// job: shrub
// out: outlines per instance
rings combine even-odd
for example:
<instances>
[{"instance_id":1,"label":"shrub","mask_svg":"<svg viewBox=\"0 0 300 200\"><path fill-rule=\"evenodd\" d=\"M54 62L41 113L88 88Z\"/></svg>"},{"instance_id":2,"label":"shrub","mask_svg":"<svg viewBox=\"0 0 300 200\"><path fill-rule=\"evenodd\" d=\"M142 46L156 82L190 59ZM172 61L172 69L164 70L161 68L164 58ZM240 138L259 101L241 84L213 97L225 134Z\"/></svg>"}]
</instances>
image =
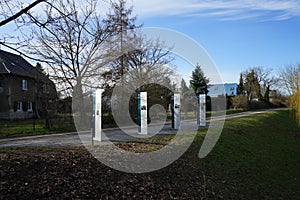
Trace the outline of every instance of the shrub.
<instances>
[{"instance_id":1,"label":"shrub","mask_svg":"<svg viewBox=\"0 0 300 200\"><path fill-rule=\"evenodd\" d=\"M237 109L241 108L242 109L248 109L249 107L248 101L246 96L240 95L236 96L232 98L232 103L234 108Z\"/></svg>"},{"instance_id":2,"label":"shrub","mask_svg":"<svg viewBox=\"0 0 300 200\"><path fill-rule=\"evenodd\" d=\"M250 106L249 104L250 109L254 110L261 109L268 109L272 107L272 104L268 102L257 100L253 100L252 102L251 100Z\"/></svg>"},{"instance_id":3,"label":"shrub","mask_svg":"<svg viewBox=\"0 0 300 200\"><path fill-rule=\"evenodd\" d=\"M297 90L292 96L291 94L290 100L290 104L294 109L296 119L299 126L300 126L300 90L297 86Z\"/></svg>"}]
</instances>

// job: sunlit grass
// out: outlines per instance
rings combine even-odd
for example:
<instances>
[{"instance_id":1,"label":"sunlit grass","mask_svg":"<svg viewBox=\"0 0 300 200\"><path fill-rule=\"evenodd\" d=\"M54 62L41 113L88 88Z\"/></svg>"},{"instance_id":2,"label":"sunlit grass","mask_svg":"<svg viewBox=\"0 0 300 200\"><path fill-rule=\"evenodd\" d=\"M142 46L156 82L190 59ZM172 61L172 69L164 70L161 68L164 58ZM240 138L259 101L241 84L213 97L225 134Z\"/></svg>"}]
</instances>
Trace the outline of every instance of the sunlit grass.
<instances>
[{"instance_id":1,"label":"sunlit grass","mask_svg":"<svg viewBox=\"0 0 300 200\"><path fill-rule=\"evenodd\" d=\"M227 186L236 187L240 194L249 199L262 199L260 198L275 199L289 197L293 198L299 197L300 177L300 131L291 114L291 110L281 110L247 117L232 119L226 121L221 137L212 152L205 158L201 160L198 157L199 150L205 136L206 130L199 131L193 143L187 152L183 157L187 159L192 163L204 167L213 177L219 183L225 183L224 190L228 190ZM121 147L127 150L135 152L144 152L153 151L161 148L172 140L174 136L168 135L154 138L141 140L134 142L121 143Z\"/></svg>"},{"instance_id":2,"label":"sunlit grass","mask_svg":"<svg viewBox=\"0 0 300 200\"><path fill-rule=\"evenodd\" d=\"M233 119L226 122L221 138L215 148L211 153L204 161L207 167L211 168L216 176L226 181L237 182L241 185L240 189L243 194L253 193L257 190L259 192L264 191L265 197L280 198L281 195L286 196L296 196L293 193L297 191L300 185L300 139L298 135L300 131L290 114L290 110L283 110L242 118Z\"/></svg>"},{"instance_id":3,"label":"sunlit grass","mask_svg":"<svg viewBox=\"0 0 300 200\"><path fill-rule=\"evenodd\" d=\"M12 121L0 120L0 137L5 138L3 137L18 136L23 136L34 135L47 134L56 133L67 132L76 131L75 126L72 120L63 118L59 118L57 119L51 119L50 122L50 128L45 127L45 120L37 120L33 121L32 119L30 120Z\"/></svg>"}]
</instances>

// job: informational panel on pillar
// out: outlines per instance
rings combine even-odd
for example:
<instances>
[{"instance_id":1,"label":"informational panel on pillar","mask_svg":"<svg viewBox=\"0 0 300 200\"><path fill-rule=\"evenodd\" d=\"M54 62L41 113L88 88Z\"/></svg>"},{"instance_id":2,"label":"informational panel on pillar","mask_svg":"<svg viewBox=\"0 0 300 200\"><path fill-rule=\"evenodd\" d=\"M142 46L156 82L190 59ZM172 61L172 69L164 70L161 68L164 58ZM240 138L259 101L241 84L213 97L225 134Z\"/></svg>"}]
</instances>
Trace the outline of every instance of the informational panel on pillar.
<instances>
[{"instance_id":1,"label":"informational panel on pillar","mask_svg":"<svg viewBox=\"0 0 300 200\"><path fill-rule=\"evenodd\" d=\"M140 92L138 95L138 130L139 134L142 134L147 135L147 92Z\"/></svg>"},{"instance_id":2,"label":"informational panel on pillar","mask_svg":"<svg viewBox=\"0 0 300 200\"><path fill-rule=\"evenodd\" d=\"M102 116L102 107L101 103L102 101L102 97L103 89L98 89L94 92L93 97L93 120L92 135L92 139L96 141L101 141L102 126L101 125L102 119L101 114Z\"/></svg>"},{"instance_id":3,"label":"informational panel on pillar","mask_svg":"<svg viewBox=\"0 0 300 200\"><path fill-rule=\"evenodd\" d=\"M206 126L206 95L204 94L200 94L199 97L199 112L200 110L199 114L200 124L198 125L202 126Z\"/></svg>"},{"instance_id":4,"label":"informational panel on pillar","mask_svg":"<svg viewBox=\"0 0 300 200\"><path fill-rule=\"evenodd\" d=\"M181 107L180 98L180 94L176 94L172 95L171 103L172 113L172 128L177 129L179 129L181 121L180 112Z\"/></svg>"}]
</instances>

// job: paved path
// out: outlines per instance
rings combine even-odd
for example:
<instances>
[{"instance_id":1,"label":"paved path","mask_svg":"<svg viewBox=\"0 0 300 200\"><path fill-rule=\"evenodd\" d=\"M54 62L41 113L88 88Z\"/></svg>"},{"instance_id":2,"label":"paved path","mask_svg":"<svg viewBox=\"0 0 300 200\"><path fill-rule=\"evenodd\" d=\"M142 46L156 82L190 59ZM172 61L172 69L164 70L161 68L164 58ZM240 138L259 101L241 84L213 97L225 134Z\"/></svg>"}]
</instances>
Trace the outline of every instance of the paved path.
<instances>
[{"instance_id":1,"label":"paved path","mask_svg":"<svg viewBox=\"0 0 300 200\"><path fill-rule=\"evenodd\" d=\"M92 132L88 131L77 133L77 132L58 134L44 135L34 136L20 137L16 138L0 139L0 147L10 147L33 146L75 146L82 145L82 142L91 143L91 133ZM119 129L109 129L103 130L102 135L102 144L106 144L108 141L115 142L127 141L134 140L146 137L144 136L138 134L138 127L131 127L129 128L124 128L123 131ZM170 123L168 123L162 127L162 125L153 125L148 127L148 133L147 137L151 137L155 135L172 134L176 134L177 130L172 129ZM195 121L188 121L186 122L182 122L182 127L181 131L189 131L196 130Z\"/></svg>"},{"instance_id":2,"label":"paved path","mask_svg":"<svg viewBox=\"0 0 300 200\"><path fill-rule=\"evenodd\" d=\"M82 145L82 140L87 141L91 141L91 134L90 130L85 132L81 132L80 135L76 132L70 133L57 134L47 135L33 136L13 138L4 139L0 139L0 147L10 147L33 146L75 146ZM142 137L137 133L137 127L130 127L124 129L127 134L125 134L122 130L118 129L109 129L103 130L102 137L102 143L104 144L110 141L114 142L123 141L127 141ZM171 124L169 122L163 126L158 124L156 125L152 125L148 127L148 133L147 138L155 135L170 134L174 134L178 131L171 128ZM255 114L264 113L272 111L273 110L263 110L261 111L252 111L234 114L225 116L227 120L228 119L243 117ZM190 131L197 130L196 121L182 121L180 131L185 132ZM220 124L217 122L224 120L224 116L221 116L213 118L208 122L210 126L217 126Z\"/></svg>"}]
</instances>

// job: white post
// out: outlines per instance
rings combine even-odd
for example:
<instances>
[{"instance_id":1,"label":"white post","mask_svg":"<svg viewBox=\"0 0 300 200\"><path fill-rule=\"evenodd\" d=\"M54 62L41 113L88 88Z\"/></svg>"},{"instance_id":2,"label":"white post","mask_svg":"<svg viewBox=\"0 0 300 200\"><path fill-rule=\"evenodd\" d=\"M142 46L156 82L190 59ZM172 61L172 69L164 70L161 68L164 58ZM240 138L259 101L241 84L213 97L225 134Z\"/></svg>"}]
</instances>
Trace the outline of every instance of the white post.
<instances>
[{"instance_id":1,"label":"white post","mask_svg":"<svg viewBox=\"0 0 300 200\"><path fill-rule=\"evenodd\" d=\"M147 92L140 92L138 96L138 123L139 127L138 130L139 134L147 135Z\"/></svg>"},{"instance_id":2,"label":"white post","mask_svg":"<svg viewBox=\"0 0 300 200\"><path fill-rule=\"evenodd\" d=\"M96 89L93 96L93 115L94 119L93 124L93 132L92 134L93 140L97 141L101 141L102 139L101 135L102 131L102 125L101 127L102 119L102 105L101 107L102 97L103 89Z\"/></svg>"},{"instance_id":3,"label":"white post","mask_svg":"<svg viewBox=\"0 0 300 200\"><path fill-rule=\"evenodd\" d=\"M180 94L174 94L172 97L172 128L176 129L180 129L179 128L181 122L180 111L181 104L180 106Z\"/></svg>"},{"instance_id":4,"label":"white post","mask_svg":"<svg viewBox=\"0 0 300 200\"><path fill-rule=\"evenodd\" d=\"M204 94L200 94L199 97L199 120L200 118L199 126L206 126L206 95Z\"/></svg>"}]
</instances>

